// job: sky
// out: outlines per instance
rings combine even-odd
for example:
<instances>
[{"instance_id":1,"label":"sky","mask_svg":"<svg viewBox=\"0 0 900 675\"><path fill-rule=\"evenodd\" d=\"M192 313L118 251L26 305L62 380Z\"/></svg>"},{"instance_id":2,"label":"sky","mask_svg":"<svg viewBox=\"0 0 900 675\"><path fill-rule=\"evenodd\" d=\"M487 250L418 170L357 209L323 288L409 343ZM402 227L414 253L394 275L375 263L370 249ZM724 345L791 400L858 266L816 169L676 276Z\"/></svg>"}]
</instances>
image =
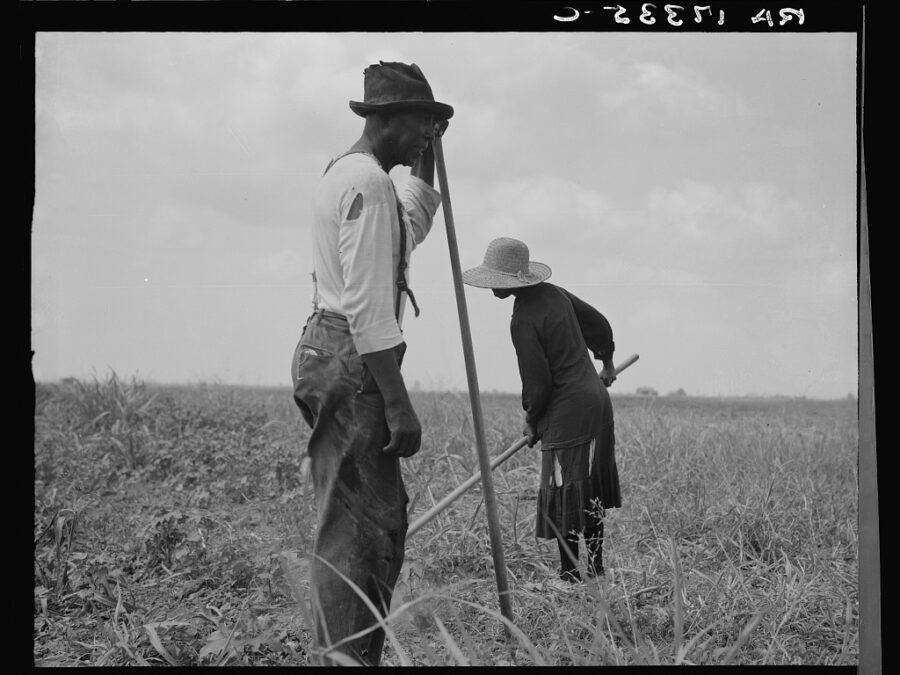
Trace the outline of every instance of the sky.
<instances>
[{"instance_id":1,"label":"sky","mask_svg":"<svg viewBox=\"0 0 900 675\"><path fill-rule=\"evenodd\" d=\"M345 151L360 135L363 122L347 105L363 97L363 69L378 60L416 62L428 78L436 99L456 108L442 143L461 269L479 265L490 240L504 235L525 241L533 259L551 266L551 279L603 312L613 326L617 363L634 353L641 358L612 385L611 393L632 393L640 386L701 396L775 395L838 398L857 393L856 33L374 32L37 32L35 44L35 199L31 239L32 369L36 382L109 376L153 382L290 386L290 359L312 305L311 206L315 185L330 157ZM406 314L404 376L410 388L466 391L467 380L444 215L439 209L429 236L413 254L409 275L422 315ZM518 393L521 383L508 328L513 299L498 300L488 290L465 287L479 389ZM398 166L390 176L402 188L410 170Z\"/></svg>"}]
</instances>

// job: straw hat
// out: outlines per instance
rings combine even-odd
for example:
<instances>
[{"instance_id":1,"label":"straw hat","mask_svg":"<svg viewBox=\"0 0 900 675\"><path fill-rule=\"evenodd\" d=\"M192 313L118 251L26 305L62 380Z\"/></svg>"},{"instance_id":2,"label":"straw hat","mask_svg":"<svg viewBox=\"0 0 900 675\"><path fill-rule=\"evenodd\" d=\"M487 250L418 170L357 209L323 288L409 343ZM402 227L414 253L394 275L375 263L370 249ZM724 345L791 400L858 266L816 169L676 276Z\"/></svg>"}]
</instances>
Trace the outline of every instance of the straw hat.
<instances>
[{"instance_id":1,"label":"straw hat","mask_svg":"<svg viewBox=\"0 0 900 675\"><path fill-rule=\"evenodd\" d=\"M490 242L485 253L483 265L463 271L463 282L468 285L482 288L505 289L525 287L535 285L551 277L551 268L543 263L529 261L529 248L522 242L513 238L501 237Z\"/></svg>"},{"instance_id":2,"label":"straw hat","mask_svg":"<svg viewBox=\"0 0 900 675\"><path fill-rule=\"evenodd\" d=\"M445 103L435 101L431 88L420 68L415 64L381 61L364 69L364 101L350 101L349 106L357 114L364 117L371 112L382 110L398 110L415 108L429 110L439 119L450 119L454 112L453 107Z\"/></svg>"}]
</instances>

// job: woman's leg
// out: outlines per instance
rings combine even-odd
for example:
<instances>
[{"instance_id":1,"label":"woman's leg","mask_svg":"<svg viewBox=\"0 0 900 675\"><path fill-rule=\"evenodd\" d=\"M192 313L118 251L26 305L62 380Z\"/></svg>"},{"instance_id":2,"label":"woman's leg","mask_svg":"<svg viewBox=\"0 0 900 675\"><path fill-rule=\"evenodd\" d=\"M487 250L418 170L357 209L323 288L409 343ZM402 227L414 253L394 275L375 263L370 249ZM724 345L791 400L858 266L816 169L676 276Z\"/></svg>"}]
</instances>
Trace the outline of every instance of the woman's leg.
<instances>
[{"instance_id":1,"label":"woman's leg","mask_svg":"<svg viewBox=\"0 0 900 675\"><path fill-rule=\"evenodd\" d=\"M577 534L569 533L561 537L558 537L557 541L560 555L561 566L560 571L560 578L566 581L576 582L581 580L580 574L577 567L579 547L579 538Z\"/></svg>"}]
</instances>

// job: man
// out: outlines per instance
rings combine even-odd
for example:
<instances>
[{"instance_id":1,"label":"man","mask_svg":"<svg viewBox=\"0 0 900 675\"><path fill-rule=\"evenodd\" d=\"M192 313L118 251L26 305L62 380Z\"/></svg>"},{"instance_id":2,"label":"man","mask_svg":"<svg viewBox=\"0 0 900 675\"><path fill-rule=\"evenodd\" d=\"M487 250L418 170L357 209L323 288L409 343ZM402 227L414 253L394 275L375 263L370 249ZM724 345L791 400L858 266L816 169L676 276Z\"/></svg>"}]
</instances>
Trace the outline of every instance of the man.
<instances>
[{"instance_id":1,"label":"man","mask_svg":"<svg viewBox=\"0 0 900 675\"><path fill-rule=\"evenodd\" d=\"M314 306L292 360L294 398L312 432L308 444L317 509L317 529L311 568L311 590L318 661L331 666L334 648L366 665L379 665L385 636L369 603L386 616L404 557L408 503L398 459L416 454L421 444L421 427L399 370L405 348L401 327L407 296L418 316L419 310L407 281L409 253L428 235L441 195L433 187L434 169L433 138L443 133L454 108L435 101L428 82L417 65L382 61L364 70L364 102L350 101L350 109L366 119L361 137L345 152L330 163L316 189L313 220ZM397 165L412 167L405 194L398 196L388 173ZM371 632L331 648L347 637L368 628Z\"/></svg>"}]
</instances>

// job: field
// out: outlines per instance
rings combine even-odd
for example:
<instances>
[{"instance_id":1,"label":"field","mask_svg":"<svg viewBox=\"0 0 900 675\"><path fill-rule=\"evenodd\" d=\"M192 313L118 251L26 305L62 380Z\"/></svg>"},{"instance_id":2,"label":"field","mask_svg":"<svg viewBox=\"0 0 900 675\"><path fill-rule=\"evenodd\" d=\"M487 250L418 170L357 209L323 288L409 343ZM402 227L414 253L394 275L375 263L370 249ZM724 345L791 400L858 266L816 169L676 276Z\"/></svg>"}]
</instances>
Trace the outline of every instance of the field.
<instances>
[{"instance_id":1,"label":"field","mask_svg":"<svg viewBox=\"0 0 900 675\"><path fill-rule=\"evenodd\" d=\"M604 576L565 594L547 585L558 564L555 544L533 537L539 466L538 448L522 450L493 472L515 625L506 628L501 619L480 485L473 488L408 540L406 561L390 613L383 665L630 665L635 664L858 665L857 402L795 399L714 399L617 395L612 387L623 507L607 514ZM36 386L34 468L34 664L39 666L226 665L306 665L310 637L303 600L307 594L306 563L315 525L310 488L301 481L300 460L307 433L286 389L239 388L216 385L164 387L111 377ZM404 462L411 522L478 469L467 394L413 392L414 403L424 426L422 451ZM516 395L482 395L488 448L494 456L518 440L522 413Z\"/></svg>"}]
</instances>

